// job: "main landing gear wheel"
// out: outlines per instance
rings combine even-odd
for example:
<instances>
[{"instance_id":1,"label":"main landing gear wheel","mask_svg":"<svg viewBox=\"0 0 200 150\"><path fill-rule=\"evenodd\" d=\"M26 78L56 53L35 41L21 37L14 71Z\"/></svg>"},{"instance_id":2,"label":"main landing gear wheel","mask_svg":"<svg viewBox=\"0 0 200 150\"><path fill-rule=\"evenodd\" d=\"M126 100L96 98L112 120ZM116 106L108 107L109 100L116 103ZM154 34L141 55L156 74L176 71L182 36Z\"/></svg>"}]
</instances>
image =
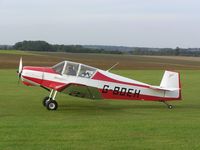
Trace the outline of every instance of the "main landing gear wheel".
<instances>
[{"instance_id":1,"label":"main landing gear wheel","mask_svg":"<svg viewBox=\"0 0 200 150\"><path fill-rule=\"evenodd\" d=\"M42 104L43 102L43 106L47 107L46 106L47 102L49 99L49 97L48 96L44 97Z\"/></svg>"},{"instance_id":2,"label":"main landing gear wheel","mask_svg":"<svg viewBox=\"0 0 200 150\"><path fill-rule=\"evenodd\" d=\"M56 110L58 106L57 102L54 100L49 100L48 102L47 100L46 106L48 110Z\"/></svg>"}]
</instances>

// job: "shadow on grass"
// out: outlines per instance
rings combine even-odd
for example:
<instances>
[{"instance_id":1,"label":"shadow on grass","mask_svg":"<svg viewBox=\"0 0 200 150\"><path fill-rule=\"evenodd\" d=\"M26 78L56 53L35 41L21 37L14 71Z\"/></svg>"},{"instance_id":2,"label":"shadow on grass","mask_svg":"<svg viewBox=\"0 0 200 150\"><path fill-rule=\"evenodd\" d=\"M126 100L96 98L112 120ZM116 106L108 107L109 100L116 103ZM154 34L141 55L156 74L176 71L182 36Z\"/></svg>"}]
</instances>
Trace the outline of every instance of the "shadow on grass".
<instances>
[{"instance_id":1,"label":"shadow on grass","mask_svg":"<svg viewBox=\"0 0 200 150\"><path fill-rule=\"evenodd\" d=\"M168 107L164 104L160 103L154 104L156 103L148 104L133 104L129 105L119 104L111 104L107 103L99 104L85 104L81 103L81 105L79 104L69 104L59 105L59 110L102 110L106 111L115 110L124 110L135 109L133 110L142 109L148 110L157 109L167 109L168 111ZM172 110L174 109L178 110L185 109L195 109L200 110L200 105L190 104L172 104L173 107Z\"/></svg>"},{"instance_id":2,"label":"shadow on grass","mask_svg":"<svg viewBox=\"0 0 200 150\"><path fill-rule=\"evenodd\" d=\"M200 105L194 104L185 104L183 105L179 105L175 106L175 108L180 109L195 109L200 110Z\"/></svg>"},{"instance_id":3,"label":"shadow on grass","mask_svg":"<svg viewBox=\"0 0 200 150\"><path fill-rule=\"evenodd\" d=\"M64 109L71 110L121 110L136 109L160 109L165 108L165 106L159 105L93 105L95 106L89 105L80 105L71 104L67 105L59 105L60 110L66 110Z\"/></svg>"}]
</instances>

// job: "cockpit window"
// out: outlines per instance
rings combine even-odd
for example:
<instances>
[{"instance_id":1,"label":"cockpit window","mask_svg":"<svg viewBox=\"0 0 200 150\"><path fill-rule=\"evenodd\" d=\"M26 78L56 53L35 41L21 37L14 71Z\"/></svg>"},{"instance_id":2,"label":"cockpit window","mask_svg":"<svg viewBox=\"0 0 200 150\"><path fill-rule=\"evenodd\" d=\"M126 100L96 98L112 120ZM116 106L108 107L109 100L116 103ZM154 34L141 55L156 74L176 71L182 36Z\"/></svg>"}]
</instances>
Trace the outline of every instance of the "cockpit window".
<instances>
[{"instance_id":1,"label":"cockpit window","mask_svg":"<svg viewBox=\"0 0 200 150\"><path fill-rule=\"evenodd\" d=\"M65 68L64 73L66 75L76 76L78 71L79 65L80 64L73 63L71 62L67 62L67 64Z\"/></svg>"},{"instance_id":2,"label":"cockpit window","mask_svg":"<svg viewBox=\"0 0 200 150\"><path fill-rule=\"evenodd\" d=\"M54 70L54 71L60 74L62 73L64 65L65 65L65 62L60 62L62 63L57 64L51 68Z\"/></svg>"},{"instance_id":3,"label":"cockpit window","mask_svg":"<svg viewBox=\"0 0 200 150\"><path fill-rule=\"evenodd\" d=\"M73 76L77 76L85 78L91 78L93 76L97 69L89 66L77 63L65 61L60 63L52 67L53 70L58 73L61 74Z\"/></svg>"},{"instance_id":4,"label":"cockpit window","mask_svg":"<svg viewBox=\"0 0 200 150\"><path fill-rule=\"evenodd\" d=\"M80 68L79 75L77 76L87 78L91 78L92 76L96 71L96 69L88 66L82 65L81 66L81 70Z\"/></svg>"}]
</instances>

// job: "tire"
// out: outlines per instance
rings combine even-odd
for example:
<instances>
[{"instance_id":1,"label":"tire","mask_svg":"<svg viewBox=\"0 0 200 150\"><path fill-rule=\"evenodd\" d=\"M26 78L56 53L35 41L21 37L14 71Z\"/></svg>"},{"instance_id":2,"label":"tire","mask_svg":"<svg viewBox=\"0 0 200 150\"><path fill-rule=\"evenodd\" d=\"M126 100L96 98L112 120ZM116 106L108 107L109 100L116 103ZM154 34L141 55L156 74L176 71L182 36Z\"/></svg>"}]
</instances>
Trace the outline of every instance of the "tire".
<instances>
[{"instance_id":1,"label":"tire","mask_svg":"<svg viewBox=\"0 0 200 150\"><path fill-rule=\"evenodd\" d=\"M44 97L42 104L43 102L43 106L47 107L46 106L47 102L49 99L49 97L48 96Z\"/></svg>"},{"instance_id":2,"label":"tire","mask_svg":"<svg viewBox=\"0 0 200 150\"><path fill-rule=\"evenodd\" d=\"M48 110L56 110L58 106L57 102L54 100L49 100L48 102L47 100L46 106Z\"/></svg>"},{"instance_id":3,"label":"tire","mask_svg":"<svg viewBox=\"0 0 200 150\"><path fill-rule=\"evenodd\" d=\"M168 105L168 108L171 109L174 107L172 105Z\"/></svg>"}]
</instances>

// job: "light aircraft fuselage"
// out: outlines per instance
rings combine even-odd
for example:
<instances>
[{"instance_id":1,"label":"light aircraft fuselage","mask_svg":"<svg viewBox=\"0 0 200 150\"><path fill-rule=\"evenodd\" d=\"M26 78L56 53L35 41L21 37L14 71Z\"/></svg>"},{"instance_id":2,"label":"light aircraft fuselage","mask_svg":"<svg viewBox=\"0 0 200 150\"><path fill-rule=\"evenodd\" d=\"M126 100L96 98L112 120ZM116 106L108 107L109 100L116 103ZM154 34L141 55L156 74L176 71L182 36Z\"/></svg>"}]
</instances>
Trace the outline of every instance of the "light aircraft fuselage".
<instances>
[{"instance_id":1,"label":"light aircraft fuselage","mask_svg":"<svg viewBox=\"0 0 200 150\"><path fill-rule=\"evenodd\" d=\"M79 63L68 61L64 61L52 67L40 67L26 66L22 67L22 60L20 60L19 74L24 84L29 86L36 85L40 86L51 91L49 96L45 98L43 104L50 110L54 110L58 107L55 99L57 92L62 92L73 96L92 99L100 99L127 100L135 100L158 101L163 102L167 104L169 108L173 107L165 102L168 101L177 100L181 100L181 90L180 77L179 73L172 71L165 71L160 86L155 86L124 77L116 74L93 67ZM56 107L51 107L48 105L55 103Z\"/></svg>"}]
</instances>

